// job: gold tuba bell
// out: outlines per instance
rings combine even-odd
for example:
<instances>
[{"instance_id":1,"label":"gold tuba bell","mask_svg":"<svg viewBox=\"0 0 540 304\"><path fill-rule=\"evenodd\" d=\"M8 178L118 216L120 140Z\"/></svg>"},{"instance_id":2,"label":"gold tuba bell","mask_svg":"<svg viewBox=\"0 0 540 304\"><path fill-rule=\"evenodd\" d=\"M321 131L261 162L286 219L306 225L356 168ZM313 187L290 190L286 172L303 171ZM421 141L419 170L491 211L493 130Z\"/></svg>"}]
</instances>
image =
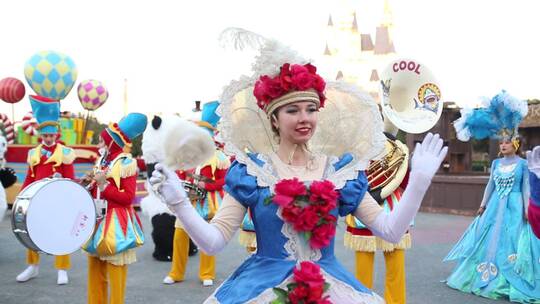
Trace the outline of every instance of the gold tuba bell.
<instances>
[{"instance_id":1,"label":"gold tuba bell","mask_svg":"<svg viewBox=\"0 0 540 304\"><path fill-rule=\"evenodd\" d=\"M384 199L398 188L405 177L408 167L409 150L405 144L395 138L399 128L405 132L418 134L428 131L436 124L442 114L443 104L438 83L430 70L419 61L408 59L395 59L385 68L380 81L381 108L384 119L384 130L387 135L384 156L371 162L366 172L370 191L380 190L380 197Z\"/></svg>"}]
</instances>

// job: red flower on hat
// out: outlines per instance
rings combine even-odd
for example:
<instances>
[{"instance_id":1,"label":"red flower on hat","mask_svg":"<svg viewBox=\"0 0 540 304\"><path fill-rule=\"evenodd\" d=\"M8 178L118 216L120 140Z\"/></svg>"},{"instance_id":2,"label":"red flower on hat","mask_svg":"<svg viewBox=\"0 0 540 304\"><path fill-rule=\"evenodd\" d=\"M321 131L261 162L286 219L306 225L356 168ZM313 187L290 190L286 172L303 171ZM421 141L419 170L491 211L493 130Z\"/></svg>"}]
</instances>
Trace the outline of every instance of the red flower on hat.
<instances>
[{"instance_id":1,"label":"red flower on hat","mask_svg":"<svg viewBox=\"0 0 540 304\"><path fill-rule=\"evenodd\" d=\"M286 63L280 67L280 73L273 78L267 75L262 75L255 84L253 93L257 100L257 105L264 110L267 105L271 103L271 101L293 91L304 91L312 89L315 90L319 97L320 101L320 107L323 107L326 99L324 92L326 83L316 72L317 68L309 63L304 65L302 65Z\"/></svg>"}]
</instances>

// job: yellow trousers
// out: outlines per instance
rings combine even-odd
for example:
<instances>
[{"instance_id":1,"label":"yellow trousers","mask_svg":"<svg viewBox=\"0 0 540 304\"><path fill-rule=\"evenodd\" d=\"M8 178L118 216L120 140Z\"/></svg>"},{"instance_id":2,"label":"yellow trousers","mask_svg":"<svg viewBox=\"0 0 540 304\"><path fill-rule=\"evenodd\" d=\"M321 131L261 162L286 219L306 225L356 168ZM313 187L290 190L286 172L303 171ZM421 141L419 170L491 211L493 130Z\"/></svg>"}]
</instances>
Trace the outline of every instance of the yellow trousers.
<instances>
[{"instance_id":1,"label":"yellow trousers","mask_svg":"<svg viewBox=\"0 0 540 304\"><path fill-rule=\"evenodd\" d=\"M387 304L402 304L406 303L406 291L405 268L405 254L404 250L396 249L391 252L384 252L386 270L385 283L385 290L384 297ZM356 276L359 281L367 287L371 289L373 288L373 282L374 260L375 252L366 252L356 251Z\"/></svg>"},{"instance_id":2,"label":"yellow trousers","mask_svg":"<svg viewBox=\"0 0 540 304\"><path fill-rule=\"evenodd\" d=\"M88 289L87 294L88 300L88 304L123 304L124 302L128 265L118 266L112 264L101 260L97 257L92 256L88 256ZM108 294L109 284L110 286L110 297L108 300Z\"/></svg>"},{"instance_id":3,"label":"yellow trousers","mask_svg":"<svg viewBox=\"0 0 540 304\"><path fill-rule=\"evenodd\" d=\"M60 256L55 256L55 268L58 270L66 270L70 269L71 266L70 261L70 256L68 255L58 255ZM27 250L27 264L32 265L38 265L40 261L40 257L38 253L38 252L31 250Z\"/></svg>"},{"instance_id":4,"label":"yellow trousers","mask_svg":"<svg viewBox=\"0 0 540 304\"><path fill-rule=\"evenodd\" d=\"M171 269L168 275L170 277L175 281L183 281L186 269L189 249L189 237L183 228L175 228L173 247L173 255ZM201 251L199 251L200 255L199 276L199 280L215 279L215 256L210 256L205 254Z\"/></svg>"}]
</instances>

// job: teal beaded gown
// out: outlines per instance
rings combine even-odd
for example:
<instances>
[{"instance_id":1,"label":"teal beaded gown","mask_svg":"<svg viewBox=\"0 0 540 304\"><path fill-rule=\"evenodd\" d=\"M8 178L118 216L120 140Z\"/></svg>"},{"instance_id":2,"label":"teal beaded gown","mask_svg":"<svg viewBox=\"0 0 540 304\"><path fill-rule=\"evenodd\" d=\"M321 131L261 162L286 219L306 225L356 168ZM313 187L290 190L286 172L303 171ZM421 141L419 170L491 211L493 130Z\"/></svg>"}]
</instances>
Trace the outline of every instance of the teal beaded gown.
<instances>
[{"instance_id":1,"label":"teal beaded gown","mask_svg":"<svg viewBox=\"0 0 540 304\"><path fill-rule=\"evenodd\" d=\"M457 261L457 265L446 281L447 285L454 289L492 299L509 299L514 302L527 303L540 303L540 279L537 284L528 278L539 276L540 272L531 267L523 267L524 261L531 260L525 254L523 247L530 247L530 238L527 246L527 230L528 226L524 217L524 201L528 199L529 188L527 163L524 159L517 157L495 159L492 164L492 172L487 186L485 195L489 195L485 211L481 216L477 216L454 247L443 261ZM523 255L518 258L518 251Z\"/></svg>"}]
</instances>

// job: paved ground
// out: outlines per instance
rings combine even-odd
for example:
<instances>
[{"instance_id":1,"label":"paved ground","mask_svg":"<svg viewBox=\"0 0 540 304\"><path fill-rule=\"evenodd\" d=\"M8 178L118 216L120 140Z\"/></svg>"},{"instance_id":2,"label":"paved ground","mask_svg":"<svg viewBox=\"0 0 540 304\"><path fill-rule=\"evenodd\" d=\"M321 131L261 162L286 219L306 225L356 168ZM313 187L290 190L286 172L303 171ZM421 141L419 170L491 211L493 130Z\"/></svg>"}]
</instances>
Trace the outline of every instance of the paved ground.
<instances>
[{"instance_id":1,"label":"paved ground","mask_svg":"<svg viewBox=\"0 0 540 304\"><path fill-rule=\"evenodd\" d=\"M406 264L407 270L407 291L408 303L492 303L493 301L465 294L451 289L441 282L451 271L452 265L441 263L442 259L473 218L468 217L422 213L418 215L413 233L413 248L408 251ZM0 224L0 303L34 304L43 303L86 303L86 282L87 268L85 254L78 252L72 255L72 269L69 273L70 279L69 286L56 286L56 273L53 267L53 259L49 256L42 256L40 276L26 283L16 283L15 276L25 268L25 249L20 245L11 232L9 219L6 217ZM143 219L148 239L147 243L138 250L138 262L130 266L128 275L126 303L202 303L206 297L212 293L215 288L203 288L197 278L198 256L190 258L186 281L170 286L163 285L161 281L169 269L169 263L155 261L152 257L153 244L150 237L150 221ZM247 257L246 251L234 239L217 258L218 261L216 287ZM337 256L349 270L353 270L355 255L341 246L344 225L340 222L336 251ZM381 254L376 256L376 282L375 291L382 295L384 291L383 281L384 262Z\"/></svg>"}]
</instances>

